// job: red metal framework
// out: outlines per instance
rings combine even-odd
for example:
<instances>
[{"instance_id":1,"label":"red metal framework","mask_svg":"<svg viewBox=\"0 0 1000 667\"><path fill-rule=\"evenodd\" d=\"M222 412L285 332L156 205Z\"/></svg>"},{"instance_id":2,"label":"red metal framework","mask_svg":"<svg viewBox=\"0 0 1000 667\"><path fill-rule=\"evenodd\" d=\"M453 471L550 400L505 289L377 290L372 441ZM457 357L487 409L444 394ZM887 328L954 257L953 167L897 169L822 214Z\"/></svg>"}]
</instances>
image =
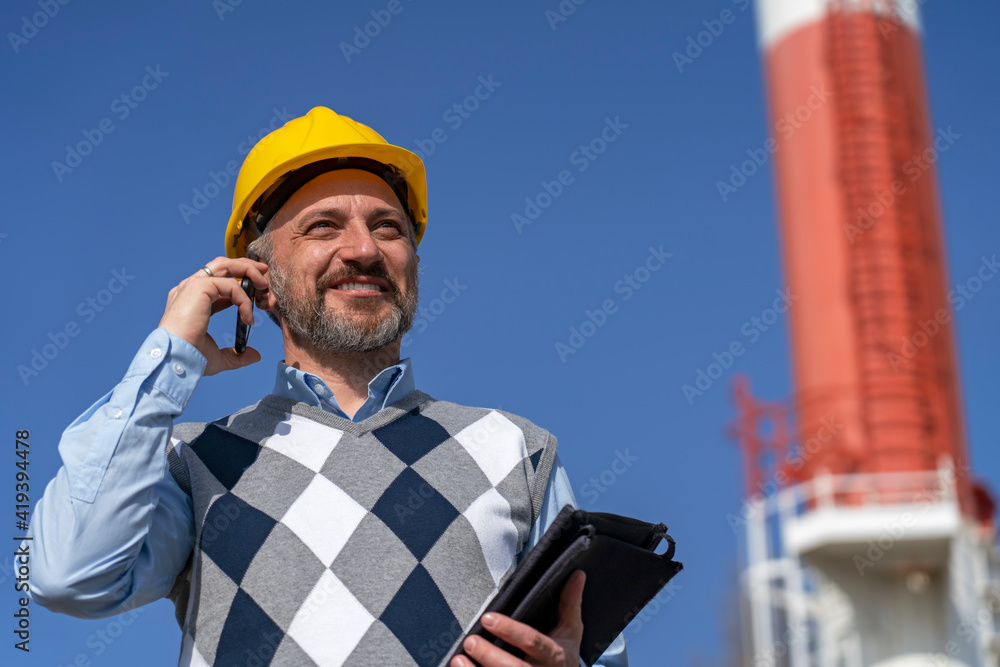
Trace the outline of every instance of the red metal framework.
<instances>
[{"instance_id":1,"label":"red metal framework","mask_svg":"<svg viewBox=\"0 0 1000 667\"><path fill-rule=\"evenodd\" d=\"M739 413L734 430L743 450L748 493L773 479L781 485L822 475L935 471L945 457L955 464L960 502L967 516L973 513L972 485L967 470L941 227L934 169L935 145L924 92L919 37L913 25L897 21L890 3L873 0L830 0L824 19L789 33L766 50L770 104L776 130L784 119L797 119L793 132L778 132L775 159L785 270L789 287L800 299L790 311L796 390L790 409L752 399L747 381L738 381L735 391ZM807 456L795 456L831 422L841 425Z\"/></svg>"},{"instance_id":2,"label":"red metal framework","mask_svg":"<svg viewBox=\"0 0 1000 667\"><path fill-rule=\"evenodd\" d=\"M743 457L745 493L749 497L759 493L770 495L775 489L768 482L778 488L792 481L801 481L801 476L791 472L785 463L789 457L791 440L789 430L789 411L782 403L759 400L753 396L749 377L739 374L733 381L733 394L738 416L727 428L728 436L737 440Z\"/></svg>"},{"instance_id":3,"label":"red metal framework","mask_svg":"<svg viewBox=\"0 0 1000 667\"><path fill-rule=\"evenodd\" d=\"M962 453L963 443L955 441L953 403L946 394L954 391L950 339L933 317L939 308L947 308L940 285L944 276L940 235L936 227L936 212L920 205L921 178L933 179L933 174L908 173L907 161L926 150L929 140L906 88L906 69L898 35L904 30L893 22L884 3L848 3L833 1L827 23L829 63L836 95L839 178L849 232L850 291L857 333L858 392L864 433L870 446L856 468L868 472L935 469L941 455ZM903 356L905 344L929 321L938 326L927 344L910 357Z\"/></svg>"}]
</instances>

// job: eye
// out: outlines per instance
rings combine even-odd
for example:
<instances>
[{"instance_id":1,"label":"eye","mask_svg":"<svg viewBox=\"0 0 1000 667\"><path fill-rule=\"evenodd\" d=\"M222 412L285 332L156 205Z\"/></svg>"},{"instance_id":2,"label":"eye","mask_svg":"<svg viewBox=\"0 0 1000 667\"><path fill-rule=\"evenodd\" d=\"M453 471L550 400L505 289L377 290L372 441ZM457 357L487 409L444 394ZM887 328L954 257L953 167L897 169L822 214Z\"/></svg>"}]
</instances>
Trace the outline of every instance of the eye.
<instances>
[{"instance_id":1,"label":"eye","mask_svg":"<svg viewBox=\"0 0 1000 667\"><path fill-rule=\"evenodd\" d=\"M375 230L386 236L393 238L402 235L402 227L400 223L393 219L385 219L377 223Z\"/></svg>"}]
</instances>

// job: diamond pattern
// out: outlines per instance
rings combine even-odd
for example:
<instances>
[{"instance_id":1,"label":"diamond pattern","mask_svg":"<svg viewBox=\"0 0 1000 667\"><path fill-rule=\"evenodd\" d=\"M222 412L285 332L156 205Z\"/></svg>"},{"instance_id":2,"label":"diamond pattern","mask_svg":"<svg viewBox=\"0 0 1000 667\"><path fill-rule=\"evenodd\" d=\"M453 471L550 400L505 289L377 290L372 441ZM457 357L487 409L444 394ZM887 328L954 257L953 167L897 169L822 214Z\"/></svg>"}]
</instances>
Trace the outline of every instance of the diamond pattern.
<instances>
[{"instance_id":1,"label":"diamond pattern","mask_svg":"<svg viewBox=\"0 0 1000 667\"><path fill-rule=\"evenodd\" d=\"M474 618L484 603L497 588L482 550L475 548L470 549L465 546L478 541L474 528L465 517L459 517L451 525L444 535L421 562L438 586L456 617L463 620ZM455 570L463 572L466 576L454 577ZM516 558L516 553L510 556L511 564Z\"/></svg>"},{"instance_id":2,"label":"diamond pattern","mask_svg":"<svg viewBox=\"0 0 1000 667\"><path fill-rule=\"evenodd\" d=\"M485 492L494 487L477 463L461 444L453 438L445 442L411 466L417 473L437 490L460 512L464 510Z\"/></svg>"},{"instance_id":3,"label":"diamond pattern","mask_svg":"<svg viewBox=\"0 0 1000 667\"><path fill-rule=\"evenodd\" d=\"M310 484L296 500L282 519L282 523L290 528L316 555L327 567L331 564L367 512L345 492L324 477L317 475Z\"/></svg>"},{"instance_id":4,"label":"diamond pattern","mask_svg":"<svg viewBox=\"0 0 1000 667\"><path fill-rule=\"evenodd\" d=\"M261 448L254 442L211 424L206 427L205 432L206 437L199 438L190 446L194 452L220 483L229 491L233 488L243 473L256 459Z\"/></svg>"},{"instance_id":5,"label":"diamond pattern","mask_svg":"<svg viewBox=\"0 0 1000 667\"><path fill-rule=\"evenodd\" d=\"M276 520L280 520L291 504L312 481L316 473L293 460L266 447L261 450L255 464L245 471L231 492L250 503L256 508ZM280 480L281 492L262 494L258 490L275 486L275 480Z\"/></svg>"},{"instance_id":6,"label":"diamond pattern","mask_svg":"<svg viewBox=\"0 0 1000 667\"><path fill-rule=\"evenodd\" d=\"M514 466L519 464L524 458L528 457L523 434L518 427L496 411L493 411L456 434L455 439L469 452L494 486L504 479ZM494 444L496 437L521 446L497 448Z\"/></svg>"},{"instance_id":7,"label":"diamond pattern","mask_svg":"<svg viewBox=\"0 0 1000 667\"><path fill-rule=\"evenodd\" d=\"M322 474L350 495L366 509L371 510L386 488L406 466L380 442L370 434L366 434L359 438L345 438L334 450L321 470Z\"/></svg>"},{"instance_id":8,"label":"diamond pattern","mask_svg":"<svg viewBox=\"0 0 1000 667\"><path fill-rule=\"evenodd\" d=\"M277 425L275 432L266 442L265 446L288 457L313 471L318 472L343 435L342 431L334 429L297 415L289 414L285 420Z\"/></svg>"},{"instance_id":9,"label":"diamond pattern","mask_svg":"<svg viewBox=\"0 0 1000 667\"><path fill-rule=\"evenodd\" d=\"M324 565L312 550L286 526L279 523L271 533L246 572L241 587L272 619L280 628L288 630L296 610L283 602L290 597L304 600L325 569ZM281 563L280 567L275 567L275 562Z\"/></svg>"},{"instance_id":10,"label":"diamond pattern","mask_svg":"<svg viewBox=\"0 0 1000 667\"><path fill-rule=\"evenodd\" d=\"M501 579L518 553L518 534L517 529L511 518L510 505L495 489L490 489L472 504L463 514L471 524L481 545L483 554L495 584L499 585Z\"/></svg>"},{"instance_id":11,"label":"diamond pattern","mask_svg":"<svg viewBox=\"0 0 1000 667\"><path fill-rule=\"evenodd\" d=\"M369 513L361 522L351 539L340 553L330 568L374 616L381 614L398 588L407 578L418 562L409 550L382 521ZM373 580L373 573L378 573L378 578Z\"/></svg>"},{"instance_id":12,"label":"diamond pattern","mask_svg":"<svg viewBox=\"0 0 1000 667\"><path fill-rule=\"evenodd\" d=\"M410 550L417 559L422 559L459 513L439 492L432 487L417 473L410 468L406 468L386 490L379 501L372 510Z\"/></svg>"},{"instance_id":13,"label":"diamond pattern","mask_svg":"<svg viewBox=\"0 0 1000 667\"><path fill-rule=\"evenodd\" d=\"M453 626L458 623L445 599L428 572L422 565L418 565L404 583L379 619L389 628L411 655L418 665L430 667L437 664L441 656L431 656L427 649L428 638L435 638L453 631Z\"/></svg>"},{"instance_id":14,"label":"diamond pattern","mask_svg":"<svg viewBox=\"0 0 1000 667\"><path fill-rule=\"evenodd\" d=\"M188 446L180 443L175 452L188 461L201 550L191 603L196 624L186 629L181 664L324 665L438 665L485 603L516 558L520 538L531 528L531 476L547 441L534 436L529 445L521 428L497 412L436 402L426 396L419 405L372 431L331 428L329 416L310 419L310 408L261 409L269 402L209 426Z\"/></svg>"},{"instance_id":15,"label":"diamond pattern","mask_svg":"<svg viewBox=\"0 0 1000 667\"><path fill-rule=\"evenodd\" d=\"M321 665L341 665L375 620L336 576L327 569L323 574L300 608L287 632L309 657Z\"/></svg>"},{"instance_id":16,"label":"diamond pattern","mask_svg":"<svg viewBox=\"0 0 1000 667\"><path fill-rule=\"evenodd\" d=\"M283 632L259 606L244 591L238 591L231 607L219 641L217 656L238 656L242 664L258 664L265 667L269 664L284 636Z\"/></svg>"},{"instance_id":17,"label":"diamond pattern","mask_svg":"<svg viewBox=\"0 0 1000 667\"><path fill-rule=\"evenodd\" d=\"M205 520L205 529L202 536L201 548L228 577L238 584L242 581L245 572L276 523L274 519L253 507L234 494L228 492L211 506ZM209 528L222 524L228 524L229 528L225 531L209 532Z\"/></svg>"},{"instance_id":18,"label":"diamond pattern","mask_svg":"<svg viewBox=\"0 0 1000 667\"><path fill-rule=\"evenodd\" d=\"M369 667L373 665L385 666L403 664L409 664L409 653L396 636L380 621L376 620L359 643L345 664L345 667Z\"/></svg>"},{"instance_id":19,"label":"diamond pattern","mask_svg":"<svg viewBox=\"0 0 1000 667\"><path fill-rule=\"evenodd\" d=\"M189 634L196 635L195 640L198 652L207 663L211 664L215 659L219 641L231 606L239 587L216 566L210 558L203 554L200 559L199 577L204 582L211 582L212 596L200 598L195 612L198 616L197 626L186 628Z\"/></svg>"},{"instance_id":20,"label":"diamond pattern","mask_svg":"<svg viewBox=\"0 0 1000 667\"><path fill-rule=\"evenodd\" d=\"M415 409L403 419L399 419L372 432L375 437L390 451L406 464L411 465L440 444L449 438L449 434L439 423L419 414L419 410Z\"/></svg>"}]
</instances>

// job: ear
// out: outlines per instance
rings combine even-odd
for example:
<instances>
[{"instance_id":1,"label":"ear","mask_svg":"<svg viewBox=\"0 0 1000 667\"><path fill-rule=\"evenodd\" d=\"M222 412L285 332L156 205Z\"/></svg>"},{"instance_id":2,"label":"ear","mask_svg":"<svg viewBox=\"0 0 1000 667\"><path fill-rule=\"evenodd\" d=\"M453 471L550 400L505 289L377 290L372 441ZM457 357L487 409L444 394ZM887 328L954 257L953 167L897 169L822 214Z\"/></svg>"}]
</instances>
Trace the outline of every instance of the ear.
<instances>
[{"instance_id":1,"label":"ear","mask_svg":"<svg viewBox=\"0 0 1000 667\"><path fill-rule=\"evenodd\" d=\"M265 294L258 296L258 307L264 310L269 311L273 309L277 306L277 300L272 290L268 290Z\"/></svg>"}]
</instances>

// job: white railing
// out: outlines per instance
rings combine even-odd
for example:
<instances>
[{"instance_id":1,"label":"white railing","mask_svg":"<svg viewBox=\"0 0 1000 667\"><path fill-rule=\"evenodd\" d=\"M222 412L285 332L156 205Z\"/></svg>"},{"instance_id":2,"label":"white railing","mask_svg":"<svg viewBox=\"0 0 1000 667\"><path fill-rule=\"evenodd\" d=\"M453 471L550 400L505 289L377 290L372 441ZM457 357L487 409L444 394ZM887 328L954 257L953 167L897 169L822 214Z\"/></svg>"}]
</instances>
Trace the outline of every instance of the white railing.
<instances>
[{"instance_id":1,"label":"white railing","mask_svg":"<svg viewBox=\"0 0 1000 667\"><path fill-rule=\"evenodd\" d=\"M916 472L819 475L809 481L783 489L754 506L747 518L747 566L743 575L743 585L749 597L751 617L751 638L754 649L752 664L767 665L787 663L793 667L836 664L861 667L860 637L853 626L853 613L845 598L837 606L829 596L834 592L830 587L807 582L809 577L802 563L783 554L781 534L790 520L809 512L830 508L868 507L907 504L957 504L957 494L954 467L949 459L942 458L937 470ZM807 636L794 641L782 640L782 631L773 625L772 610L783 610L789 627L809 627L810 623L819 623ZM787 651L787 658L773 659L782 651Z\"/></svg>"},{"instance_id":2,"label":"white railing","mask_svg":"<svg viewBox=\"0 0 1000 667\"><path fill-rule=\"evenodd\" d=\"M942 458L938 470L926 471L844 474L839 475L821 474L805 482L783 489L768 500L769 514L778 513L785 519L824 508L909 504L952 504L957 502L957 490L953 464L950 459Z\"/></svg>"}]
</instances>

